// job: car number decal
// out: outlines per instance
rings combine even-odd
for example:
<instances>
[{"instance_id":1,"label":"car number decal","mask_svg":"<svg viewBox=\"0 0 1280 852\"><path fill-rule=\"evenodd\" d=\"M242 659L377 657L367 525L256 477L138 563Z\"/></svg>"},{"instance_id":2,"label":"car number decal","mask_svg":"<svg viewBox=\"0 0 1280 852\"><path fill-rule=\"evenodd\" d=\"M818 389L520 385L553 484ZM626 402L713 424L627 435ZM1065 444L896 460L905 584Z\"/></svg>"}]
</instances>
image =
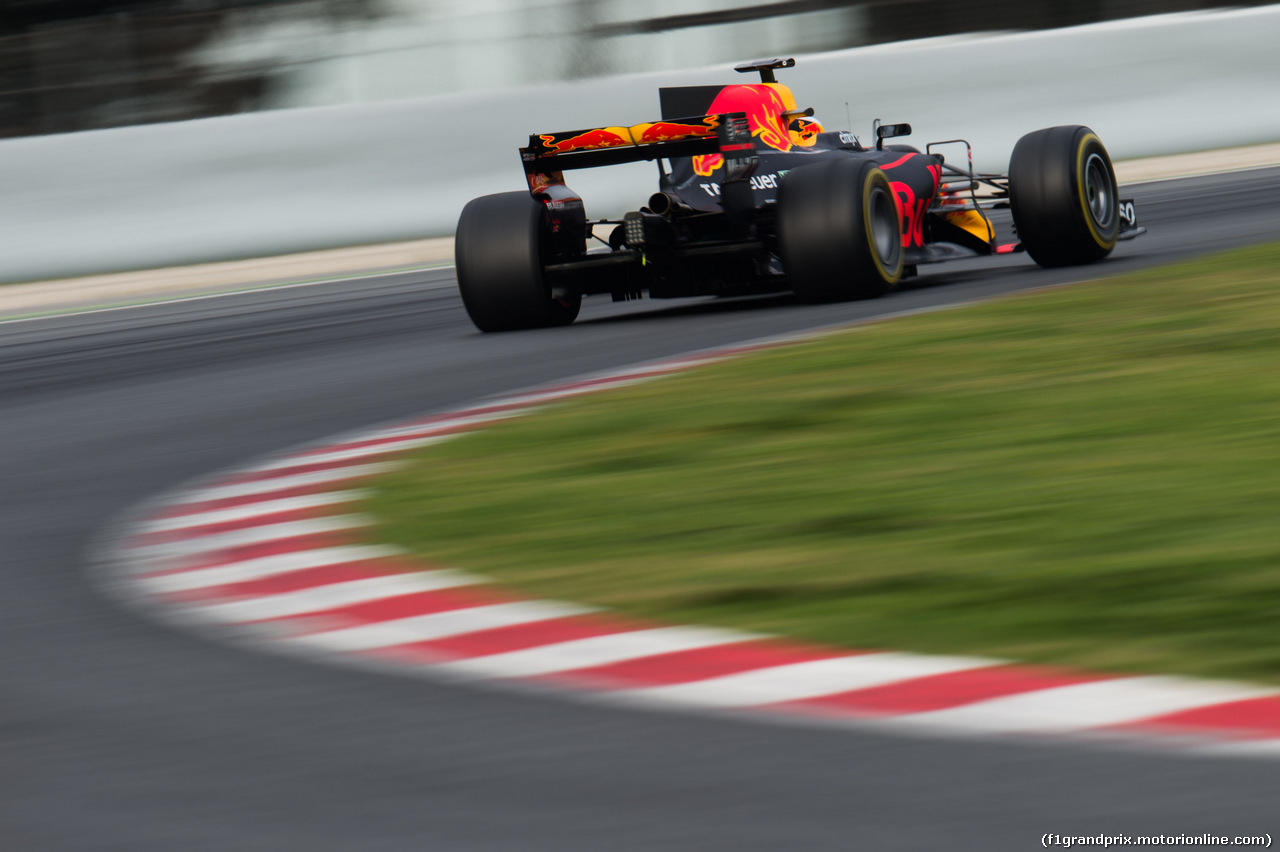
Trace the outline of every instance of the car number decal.
<instances>
[{"instance_id":1,"label":"car number decal","mask_svg":"<svg viewBox=\"0 0 1280 852\"><path fill-rule=\"evenodd\" d=\"M1121 200L1119 207L1119 215L1125 226L1131 228L1137 226L1137 220L1136 207L1133 199Z\"/></svg>"}]
</instances>

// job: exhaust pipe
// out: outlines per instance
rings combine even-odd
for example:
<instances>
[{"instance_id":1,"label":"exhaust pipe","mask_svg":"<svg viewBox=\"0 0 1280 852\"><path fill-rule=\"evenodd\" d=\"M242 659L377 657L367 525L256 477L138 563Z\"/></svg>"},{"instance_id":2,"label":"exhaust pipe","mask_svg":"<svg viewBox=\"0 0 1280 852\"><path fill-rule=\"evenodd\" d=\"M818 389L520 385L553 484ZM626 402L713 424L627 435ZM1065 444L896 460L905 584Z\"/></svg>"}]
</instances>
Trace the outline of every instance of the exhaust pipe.
<instances>
[{"instance_id":1,"label":"exhaust pipe","mask_svg":"<svg viewBox=\"0 0 1280 852\"><path fill-rule=\"evenodd\" d=\"M658 215L669 218L677 215L681 215L692 212L692 209L670 193L664 192L656 192L650 198L647 205L650 211Z\"/></svg>"}]
</instances>

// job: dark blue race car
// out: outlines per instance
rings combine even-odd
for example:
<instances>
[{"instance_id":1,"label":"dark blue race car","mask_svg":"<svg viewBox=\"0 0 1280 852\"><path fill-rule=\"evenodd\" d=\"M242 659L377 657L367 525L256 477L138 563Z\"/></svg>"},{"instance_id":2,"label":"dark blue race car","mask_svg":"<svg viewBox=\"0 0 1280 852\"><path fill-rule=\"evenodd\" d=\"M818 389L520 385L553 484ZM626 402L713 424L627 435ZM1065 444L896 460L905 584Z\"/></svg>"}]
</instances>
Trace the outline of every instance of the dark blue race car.
<instances>
[{"instance_id":1,"label":"dark blue race car","mask_svg":"<svg viewBox=\"0 0 1280 852\"><path fill-rule=\"evenodd\" d=\"M1112 163L1099 137L1085 126L1059 126L1027 134L1015 146L1007 175L974 173L967 141L932 142L925 150L885 141L910 134L909 124L875 124L871 149L850 132L826 131L775 77L775 69L793 67L794 59L773 59L736 66L738 72L759 72L761 83L660 89L661 121L533 135L521 154L529 190L485 196L469 202L459 219L455 251L460 293L470 317L483 332L568 324L576 318L584 295L610 294L614 300L793 291L802 301L819 302L873 297L886 293L923 264L968 257L1026 251L1039 265L1059 266L1089 263L1108 256L1118 241L1141 235L1132 201L1119 198ZM644 160L658 163L658 189L641 208L617 220L588 220L583 201L565 182L564 171ZM1010 207L1018 239L1001 243L988 211ZM963 169L947 161L945 153L966 153Z\"/></svg>"}]
</instances>

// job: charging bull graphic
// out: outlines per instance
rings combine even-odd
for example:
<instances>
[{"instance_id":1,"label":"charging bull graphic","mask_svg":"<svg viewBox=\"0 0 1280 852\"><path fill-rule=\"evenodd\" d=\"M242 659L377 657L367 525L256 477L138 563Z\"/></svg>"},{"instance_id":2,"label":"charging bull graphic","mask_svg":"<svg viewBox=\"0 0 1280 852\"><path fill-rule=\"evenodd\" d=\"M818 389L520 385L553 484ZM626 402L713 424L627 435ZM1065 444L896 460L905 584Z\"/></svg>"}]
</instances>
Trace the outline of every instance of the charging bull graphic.
<instances>
[{"instance_id":1,"label":"charging bull graphic","mask_svg":"<svg viewBox=\"0 0 1280 852\"><path fill-rule=\"evenodd\" d=\"M556 153L565 153L573 151L601 149L632 144L627 128L620 127L594 129L567 135L562 134L556 135L546 134L539 136L546 150Z\"/></svg>"},{"instance_id":2,"label":"charging bull graphic","mask_svg":"<svg viewBox=\"0 0 1280 852\"><path fill-rule=\"evenodd\" d=\"M779 86L767 84L725 86L714 100L707 111L712 114L745 113L751 134L759 143L781 152L789 151L793 144L787 125L785 114L789 109L794 109L794 102L787 104L789 93L784 94ZM723 162L723 157L717 153L694 158L693 167L696 174L709 177Z\"/></svg>"},{"instance_id":3,"label":"charging bull graphic","mask_svg":"<svg viewBox=\"0 0 1280 852\"><path fill-rule=\"evenodd\" d=\"M720 120L712 114L692 122L668 121L648 122L626 127L615 126L555 134L542 134L537 137L541 142L540 154L556 154L621 147L656 144L684 139L714 137Z\"/></svg>"},{"instance_id":4,"label":"charging bull graphic","mask_svg":"<svg viewBox=\"0 0 1280 852\"><path fill-rule=\"evenodd\" d=\"M636 144L649 144L695 137L714 136L719 123L714 116L709 116L706 120L698 124L664 121L638 125L631 128Z\"/></svg>"}]
</instances>

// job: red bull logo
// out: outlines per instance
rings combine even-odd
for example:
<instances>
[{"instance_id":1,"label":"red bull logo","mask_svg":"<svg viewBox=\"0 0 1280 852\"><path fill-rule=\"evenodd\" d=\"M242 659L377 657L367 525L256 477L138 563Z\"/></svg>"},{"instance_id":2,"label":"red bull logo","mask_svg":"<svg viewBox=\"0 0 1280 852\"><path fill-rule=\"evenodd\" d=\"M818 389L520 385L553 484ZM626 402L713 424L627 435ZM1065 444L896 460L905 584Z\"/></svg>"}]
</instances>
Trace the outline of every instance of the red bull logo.
<instances>
[{"instance_id":1,"label":"red bull logo","mask_svg":"<svg viewBox=\"0 0 1280 852\"><path fill-rule=\"evenodd\" d=\"M787 106L780 92L774 87L763 84L725 86L712 103L709 114L745 113L752 136L764 144L779 151L789 151L793 144L784 117Z\"/></svg>"},{"instance_id":2,"label":"red bull logo","mask_svg":"<svg viewBox=\"0 0 1280 852\"><path fill-rule=\"evenodd\" d=\"M546 190L550 186L558 184L564 184L563 172L556 171L548 173L533 172L528 174L528 180L531 192L535 195Z\"/></svg>"},{"instance_id":3,"label":"red bull logo","mask_svg":"<svg viewBox=\"0 0 1280 852\"><path fill-rule=\"evenodd\" d=\"M695 173L701 176L709 176L724 163L724 157L718 153L714 154L695 156L692 161Z\"/></svg>"},{"instance_id":4,"label":"red bull logo","mask_svg":"<svg viewBox=\"0 0 1280 852\"><path fill-rule=\"evenodd\" d=\"M648 124L638 125L630 129L637 145L664 142L693 137L705 137L714 135L719 121L713 118L709 118L704 122L695 124L661 121Z\"/></svg>"},{"instance_id":5,"label":"red bull logo","mask_svg":"<svg viewBox=\"0 0 1280 852\"><path fill-rule=\"evenodd\" d=\"M545 134L540 136L544 152L553 154L616 147L659 143L682 139L713 136L720 123L717 118L710 116L696 123L662 121L640 124L628 127L606 127L571 133Z\"/></svg>"},{"instance_id":6,"label":"red bull logo","mask_svg":"<svg viewBox=\"0 0 1280 852\"><path fill-rule=\"evenodd\" d=\"M616 128L598 128L569 135L563 134L548 134L540 136L544 148L553 153L564 153L572 151L597 149L615 147L632 144L628 129L620 127Z\"/></svg>"},{"instance_id":7,"label":"red bull logo","mask_svg":"<svg viewBox=\"0 0 1280 852\"><path fill-rule=\"evenodd\" d=\"M789 108L778 87L765 84L725 86L713 101L708 111L713 114L745 113L752 138L776 150L785 152L793 147L794 141L786 123L784 115ZM693 166L695 173L701 176L710 176L725 162L722 154L709 154L693 157Z\"/></svg>"}]
</instances>

